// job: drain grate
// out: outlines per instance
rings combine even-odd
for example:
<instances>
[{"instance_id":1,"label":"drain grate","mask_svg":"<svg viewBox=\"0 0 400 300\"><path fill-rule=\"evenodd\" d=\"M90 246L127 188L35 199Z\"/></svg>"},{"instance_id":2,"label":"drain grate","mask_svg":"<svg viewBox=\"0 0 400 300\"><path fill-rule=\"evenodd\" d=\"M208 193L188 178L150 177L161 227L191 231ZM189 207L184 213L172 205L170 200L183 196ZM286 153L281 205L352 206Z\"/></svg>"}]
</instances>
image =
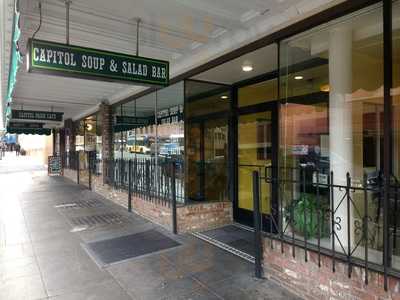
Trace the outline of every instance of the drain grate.
<instances>
[{"instance_id":1,"label":"drain grate","mask_svg":"<svg viewBox=\"0 0 400 300\"><path fill-rule=\"evenodd\" d=\"M98 200L94 199L89 199L87 200L79 200L74 202L68 203L69 202L64 202L60 204L55 206L55 208L63 209L70 208L90 208L103 207L104 205L103 203Z\"/></svg>"},{"instance_id":2,"label":"drain grate","mask_svg":"<svg viewBox=\"0 0 400 300\"><path fill-rule=\"evenodd\" d=\"M181 244L158 231L152 229L150 230L134 234L111 239L88 243L85 248L91 255L99 265L103 266L120 261L153 253L179 246Z\"/></svg>"},{"instance_id":3,"label":"drain grate","mask_svg":"<svg viewBox=\"0 0 400 300\"><path fill-rule=\"evenodd\" d=\"M254 263L254 234L245 227L233 225L224 226L214 229L202 232L195 232L191 234L196 237L227 251L248 261Z\"/></svg>"},{"instance_id":4,"label":"drain grate","mask_svg":"<svg viewBox=\"0 0 400 300\"><path fill-rule=\"evenodd\" d=\"M88 216L76 217L70 219L71 222L73 226L90 228L91 227L100 226L98 225L118 224L129 223L129 220L118 213L108 213L106 214L92 215Z\"/></svg>"}]
</instances>

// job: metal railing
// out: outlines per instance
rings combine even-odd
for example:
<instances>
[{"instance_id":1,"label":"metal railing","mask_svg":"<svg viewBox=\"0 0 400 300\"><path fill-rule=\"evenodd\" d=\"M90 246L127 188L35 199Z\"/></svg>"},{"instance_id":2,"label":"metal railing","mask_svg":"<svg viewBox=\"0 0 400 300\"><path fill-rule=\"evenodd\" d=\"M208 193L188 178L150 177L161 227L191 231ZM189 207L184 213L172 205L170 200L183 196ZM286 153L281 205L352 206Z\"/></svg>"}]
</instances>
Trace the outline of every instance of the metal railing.
<instances>
[{"instance_id":1,"label":"metal railing","mask_svg":"<svg viewBox=\"0 0 400 300\"><path fill-rule=\"evenodd\" d=\"M185 204L184 189L184 168L182 160L167 158L151 158L137 158L129 160L119 159L102 161L106 165L104 177L105 176L106 183L117 189L130 190L134 196L138 196L147 201L156 202L162 205L170 206L174 196L178 204Z\"/></svg>"},{"instance_id":2,"label":"metal railing","mask_svg":"<svg viewBox=\"0 0 400 300\"><path fill-rule=\"evenodd\" d=\"M263 173L257 171L253 171L254 202L263 198L261 184L270 184L270 200L277 194L278 203L272 201L271 212L267 219L261 216L261 220L267 220L269 231L265 233L271 240L270 247L274 246L272 240L279 240L281 244L281 252L285 251L284 243L291 245L292 256L296 257L296 248L303 248L305 261L308 260L308 251L317 252L319 268L321 266L321 254L330 256L332 260L332 271L336 272L336 261L339 260L346 263L348 276L352 276L353 266L358 266L365 269L364 280L368 285L368 271L373 270L384 273L385 288L387 288L388 273L398 276L398 272L392 264L392 253L399 254L398 234L400 185L397 179L392 177L388 183L380 172L369 176L365 175L361 180L353 180L348 172L343 179L331 172L306 165L299 168L281 168L277 170L272 167L266 167ZM389 247L384 247L384 239L390 239ZM260 225L259 230L266 227ZM388 203L383 205L386 198ZM384 226L386 221L388 226Z\"/></svg>"}]
</instances>

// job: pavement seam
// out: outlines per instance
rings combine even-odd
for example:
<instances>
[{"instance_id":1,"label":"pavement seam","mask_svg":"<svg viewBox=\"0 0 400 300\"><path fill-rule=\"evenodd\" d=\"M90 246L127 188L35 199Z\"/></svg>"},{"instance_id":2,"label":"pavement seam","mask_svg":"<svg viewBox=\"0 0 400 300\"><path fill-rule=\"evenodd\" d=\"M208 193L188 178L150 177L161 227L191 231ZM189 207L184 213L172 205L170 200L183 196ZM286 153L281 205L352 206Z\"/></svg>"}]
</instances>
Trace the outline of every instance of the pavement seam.
<instances>
[{"instance_id":1,"label":"pavement seam","mask_svg":"<svg viewBox=\"0 0 400 300\"><path fill-rule=\"evenodd\" d=\"M40 275L42 286L45 292L47 298L49 298L49 294L46 286L45 283L42 271L40 266L35 248L33 247L33 243L31 235L31 231L27 223L25 212L22 208L22 213L24 218L24 222L26 227L29 238L30 245L32 249L34 258ZM18 196L18 201L21 207L21 195Z\"/></svg>"},{"instance_id":2,"label":"pavement seam","mask_svg":"<svg viewBox=\"0 0 400 300\"><path fill-rule=\"evenodd\" d=\"M225 300L225 298L224 298L212 290L204 283L198 279L194 276L193 275L189 275L188 278L189 278L196 282L203 288L218 298L218 299ZM168 263L177 271L180 273L182 272L179 269L169 258L162 255L160 256ZM194 290L191 292L195 292L198 290Z\"/></svg>"}]
</instances>

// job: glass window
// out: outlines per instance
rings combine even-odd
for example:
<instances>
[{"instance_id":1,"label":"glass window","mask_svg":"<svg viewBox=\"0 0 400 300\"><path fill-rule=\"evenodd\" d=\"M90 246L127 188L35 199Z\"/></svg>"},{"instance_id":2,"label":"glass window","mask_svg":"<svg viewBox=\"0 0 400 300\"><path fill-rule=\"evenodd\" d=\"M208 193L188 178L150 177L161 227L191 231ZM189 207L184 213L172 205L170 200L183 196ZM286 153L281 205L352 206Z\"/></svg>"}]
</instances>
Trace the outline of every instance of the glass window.
<instances>
[{"instance_id":1,"label":"glass window","mask_svg":"<svg viewBox=\"0 0 400 300\"><path fill-rule=\"evenodd\" d=\"M186 81L185 98L185 113L187 118L221 112L229 110L231 101L230 88L229 86L205 82L188 80Z\"/></svg>"},{"instance_id":2,"label":"glass window","mask_svg":"<svg viewBox=\"0 0 400 300\"><path fill-rule=\"evenodd\" d=\"M393 29L392 35L393 51L393 88L391 92L392 96L392 100L393 136L393 150L392 148L393 155L392 164L394 181L393 181L397 189L396 193L398 194L399 190L400 170L400 22L400 1L393 1L392 19ZM393 205L390 210L392 213L389 218L389 221L391 229L390 243L393 254L392 263L395 268L400 269L400 240L399 236L400 228L400 216L399 212L400 206L398 202L399 201L398 196L390 201Z\"/></svg>"},{"instance_id":3,"label":"glass window","mask_svg":"<svg viewBox=\"0 0 400 300\"><path fill-rule=\"evenodd\" d=\"M238 106L240 107L258 104L277 100L277 79L275 78L270 80L269 80L242 87L238 91Z\"/></svg>"},{"instance_id":4,"label":"glass window","mask_svg":"<svg viewBox=\"0 0 400 300\"><path fill-rule=\"evenodd\" d=\"M316 189L316 183L327 183L329 174L333 171L333 182L337 185L346 185L346 174L350 175L352 186L361 186L370 183L369 187L376 184L379 172L382 168L383 58L383 27L381 7L374 6L335 21L285 41L281 45L281 94L285 102L280 108L281 142L279 156L282 168L280 176L285 180L281 195L283 200L284 222L289 225L286 234L293 232L298 239L308 239L310 243L316 243L318 237L317 224L321 223L321 246L331 248L330 219L329 209L333 204L336 235L335 241L336 251L346 252L350 249L356 255L363 257L363 246L366 242L362 237L361 225L365 210L370 218L368 225L369 237L370 259L378 263L382 261L382 225L383 219L381 207L382 203L376 193L368 192L368 206L364 206L362 191L357 190L347 195L343 189L334 188L333 198L330 198L328 189L323 187ZM304 219L304 211L308 212L308 220ZM351 234L347 235L348 228Z\"/></svg>"},{"instance_id":5,"label":"glass window","mask_svg":"<svg viewBox=\"0 0 400 300\"><path fill-rule=\"evenodd\" d=\"M76 121L74 126L75 128L75 135L76 133L75 142L75 150L78 151L83 151L84 149L84 121L82 120L80 121Z\"/></svg>"},{"instance_id":6,"label":"glass window","mask_svg":"<svg viewBox=\"0 0 400 300\"><path fill-rule=\"evenodd\" d=\"M186 80L185 114L185 166L186 194L189 201L228 201L228 119L227 112L229 109L231 96L230 91L227 86Z\"/></svg>"}]
</instances>

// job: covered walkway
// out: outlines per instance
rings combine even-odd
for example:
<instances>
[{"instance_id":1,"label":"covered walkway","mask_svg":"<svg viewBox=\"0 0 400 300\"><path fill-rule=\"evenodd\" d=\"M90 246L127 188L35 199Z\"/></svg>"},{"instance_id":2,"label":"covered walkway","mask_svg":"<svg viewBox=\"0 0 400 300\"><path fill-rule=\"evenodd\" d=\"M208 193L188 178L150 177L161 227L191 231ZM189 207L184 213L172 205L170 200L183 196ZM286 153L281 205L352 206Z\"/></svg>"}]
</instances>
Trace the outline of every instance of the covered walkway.
<instances>
[{"instance_id":1,"label":"covered walkway","mask_svg":"<svg viewBox=\"0 0 400 300\"><path fill-rule=\"evenodd\" d=\"M106 299L295 299L297 298L270 280L257 280L253 278L253 265L243 260L189 235L174 236L165 230L134 214L130 214L124 209L62 177L48 177L45 168L27 158L8 154L0 163L0 299Z\"/></svg>"}]
</instances>

